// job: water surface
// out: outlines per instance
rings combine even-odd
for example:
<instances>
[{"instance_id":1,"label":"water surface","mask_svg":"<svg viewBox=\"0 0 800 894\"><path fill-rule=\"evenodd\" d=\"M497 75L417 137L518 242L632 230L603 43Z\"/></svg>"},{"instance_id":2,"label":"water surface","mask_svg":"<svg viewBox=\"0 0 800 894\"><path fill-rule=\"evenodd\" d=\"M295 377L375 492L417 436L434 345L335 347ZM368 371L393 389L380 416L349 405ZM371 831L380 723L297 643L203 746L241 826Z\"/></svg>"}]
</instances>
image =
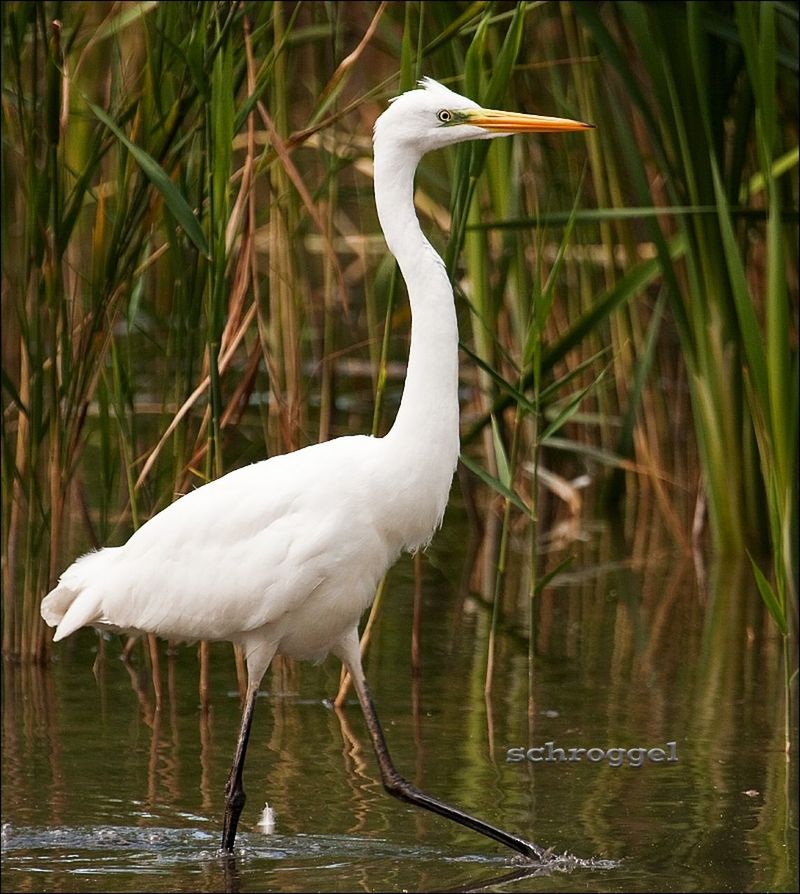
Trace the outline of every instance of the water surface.
<instances>
[{"instance_id":1,"label":"water surface","mask_svg":"<svg viewBox=\"0 0 800 894\"><path fill-rule=\"evenodd\" d=\"M597 527L587 542L570 546L576 560L534 606L532 665L528 651L527 583L521 543L506 581L501 632L496 639L491 697L483 697L490 612L466 553L463 519L454 511L423 561L404 558L392 573L365 667L395 762L422 789L559 853L616 861L616 867L536 870L489 840L385 795L356 700L337 713L326 701L339 687L339 662L278 666L264 677L244 776L248 798L232 864L217 857L224 784L239 724L239 690L231 646L212 645L207 710L200 703L197 646L159 647L157 679L162 705L157 710L150 657L137 645L127 666L120 658L122 640L83 631L54 648L51 667L4 664L2 888L9 891L396 891L402 890L583 891L783 891L797 888L796 779L785 760L781 649L744 568L701 568L657 539L625 544L610 525ZM570 755L570 749L594 749L579 760L507 760L509 749L531 749L532 757ZM422 621L417 674L412 672L411 630L416 586ZM257 823L267 801L277 815L274 834L263 834Z\"/></svg>"}]
</instances>

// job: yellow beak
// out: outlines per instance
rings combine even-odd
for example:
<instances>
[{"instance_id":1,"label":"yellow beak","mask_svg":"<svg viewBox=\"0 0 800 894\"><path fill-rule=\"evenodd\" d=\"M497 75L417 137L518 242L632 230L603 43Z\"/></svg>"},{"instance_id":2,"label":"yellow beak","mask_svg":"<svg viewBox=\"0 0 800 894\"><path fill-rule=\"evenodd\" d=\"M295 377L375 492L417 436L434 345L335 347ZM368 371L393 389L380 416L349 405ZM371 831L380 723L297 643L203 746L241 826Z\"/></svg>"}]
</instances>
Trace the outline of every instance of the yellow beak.
<instances>
[{"instance_id":1,"label":"yellow beak","mask_svg":"<svg viewBox=\"0 0 800 894\"><path fill-rule=\"evenodd\" d=\"M576 131L592 129L594 125L569 119L542 116L478 108L465 110L465 123L480 127L488 131L502 133L533 132L553 132Z\"/></svg>"}]
</instances>

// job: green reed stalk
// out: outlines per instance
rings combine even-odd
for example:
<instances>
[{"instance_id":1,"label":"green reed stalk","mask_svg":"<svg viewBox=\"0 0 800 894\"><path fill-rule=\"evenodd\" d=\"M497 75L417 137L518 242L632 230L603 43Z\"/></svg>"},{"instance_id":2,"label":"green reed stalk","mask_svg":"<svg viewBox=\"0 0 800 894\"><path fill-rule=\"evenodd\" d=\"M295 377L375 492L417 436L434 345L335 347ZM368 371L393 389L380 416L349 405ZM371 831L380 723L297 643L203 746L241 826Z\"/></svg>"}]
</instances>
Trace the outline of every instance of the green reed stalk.
<instances>
[{"instance_id":1,"label":"green reed stalk","mask_svg":"<svg viewBox=\"0 0 800 894\"><path fill-rule=\"evenodd\" d=\"M792 372L797 370L797 352L789 340L790 308L797 298L787 295L781 209L782 186L773 172L777 160L786 150L776 99L796 100L796 72L792 86L785 82L790 72L783 59L791 30L776 4L735 4L735 17L727 23L729 38L720 38L716 11L704 3L690 4L677 16L661 8L639 4L621 5L613 30L588 6L578 6L578 15L620 77L619 83L641 115L669 190L668 201L689 206L685 214L674 219L686 244L683 270L670 261L660 232L654 233L672 310L684 349L714 541L722 551L741 552L746 543L758 550L763 547L759 531L769 530L776 585L796 592L797 555L790 533L797 530L797 489L783 456L797 456L796 418ZM732 204L750 200L745 188L749 177L747 143L755 125L754 144L770 220L762 237L766 253L765 278L746 277L745 232L732 214ZM613 124L619 139L627 143L626 156L641 198L649 194L649 179L642 167L639 139L631 134L631 123L618 114ZM641 79L620 47L623 39L637 47L648 89L638 90ZM716 207L716 218L692 212L692 208ZM721 67L730 73L722 82L719 77Z\"/></svg>"},{"instance_id":2,"label":"green reed stalk","mask_svg":"<svg viewBox=\"0 0 800 894\"><path fill-rule=\"evenodd\" d=\"M305 238L313 229L329 240L335 210L366 222L375 220L363 173L348 165L386 95L428 73L486 104L591 119L599 129L587 137L503 141L430 156L417 183L435 203L452 187L452 231L444 253L457 289L465 363L478 368L481 411L463 434L464 460L505 503L507 520L529 512L543 442L553 463L567 450L592 473L597 462L626 471L610 483L632 485L632 460L659 484L664 476L693 488L693 441L698 440L715 544L736 551L748 546L761 564L758 531L767 531L772 558L760 585L777 624L796 625L797 455L795 296L787 274L796 237L797 147L785 114L796 97L791 24L781 4L736 4L731 13L709 4L517 4L508 11L487 3L389 5L378 15L378 4L184 3L116 7L55 3L4 3L4 258L3 463L4 650L42 654L38 601L66 559L97 540L118 539L177 493L225 468L307 442L319 383L304 371L323 365L322 400L335 400L336 256L308 251ZM406 359L390 264L366 254L366 314L359 313L360 289L351 287L347 345L369 342L385 318L383 341L368 350L377 370L374 432L381 432L386 363ZM672 427L682 401L657 383L688 374L694 417L679 445ZM681 538L680 490L662 489L661 506ZM566 213L586 158L590 159L582 207ZM83 517L78 495L100 490L99 516ZM331 123L360 141L330 153ZM378 18L358 64L339 67ZM591 388L609 363L614 387ZM554 238L572 218L569 251ZM319 195L329 201L320 226L313 214ZM334 59L320 63L320 46L332 47ZM251 434L261 413L267 433ZM256 389L271 399L249 405ZM509 453L505 484L498 462ZM542 296L554 266L551 297ZM669 340L677 330L682 358Z\"/></svg>"},{"instance_id":3,"label":"green reed stalk","mask_svg":"<svg viewBox=\"0 0 800 894\"><path fill-rule=\"evenodd\" d=\"M208 279L207 297L208 301L207 317L208 323L207 354L210 377L211 420L208 465L209 477L219 477L223 472L221 429L223 400L219 368L219 363L230 282L227 275L228 257L226 236L230 217L229 182L234 131L233 60L229 30L222 37L222 25L217 15L213 24L215 30L217 50L211 63L210 98L206 114L206 149L209 160L209 188L208 241L211 248L211 256L207 271Z\"/></svg>"}]
</instances>

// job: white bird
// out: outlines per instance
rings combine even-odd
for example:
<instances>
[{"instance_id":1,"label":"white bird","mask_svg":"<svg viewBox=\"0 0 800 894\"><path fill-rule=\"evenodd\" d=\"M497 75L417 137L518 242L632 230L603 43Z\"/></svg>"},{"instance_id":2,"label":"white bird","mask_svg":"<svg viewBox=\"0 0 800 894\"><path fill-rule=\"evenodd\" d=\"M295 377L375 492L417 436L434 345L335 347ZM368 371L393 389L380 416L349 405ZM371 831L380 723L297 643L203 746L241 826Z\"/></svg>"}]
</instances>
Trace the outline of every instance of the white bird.
<instances>
[{"instance_id":1,"label":"white bird","mask_svg":"<svg viewBox=\"0 0 800 894\"><path fill-rule=\"evenodd\" d=\"M441 523L459 453L458 338L453 293L443 262L422 232L413 208L414 170L425 152L461 142L527 132L572 131L592 127L578 121L488 110L426 77L419 87L396 97L374 126L374 189L380 225L406 282L412 314L411 344L403 395L394 424L385 437L346 436L273 457L229 473L181 497L138 529L123 546L100 549L75 560L41 604L41 614L59 641L83 626L136 634L152 633L170 640L229 640L243 648L249 678L236 752L226 786L222 849L231 853L245 799L242 771L258 687L275 654L316 661L333 652L350 672L375 749L384 786L393 795L448 817L537 860L543 849L425 795L399 775L392 763L364 676L359 651L358 620L373 599L378 582L402 552L424 548Z\"/></svg>"}]
</instances>

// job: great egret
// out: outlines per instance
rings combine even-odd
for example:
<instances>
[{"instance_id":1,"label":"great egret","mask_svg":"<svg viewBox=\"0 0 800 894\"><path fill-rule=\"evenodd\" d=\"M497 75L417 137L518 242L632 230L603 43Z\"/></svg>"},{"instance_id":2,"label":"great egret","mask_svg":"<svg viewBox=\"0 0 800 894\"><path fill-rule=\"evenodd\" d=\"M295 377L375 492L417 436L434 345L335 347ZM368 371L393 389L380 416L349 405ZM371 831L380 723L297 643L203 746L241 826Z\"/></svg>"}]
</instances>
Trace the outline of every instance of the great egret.
<instances>
[{"instance_id":1,"label":"great egret","mask_svg":"<svg viewBox=\"0 0 800 894\"><path fill-rule=\"evenodd\" d=\"M431 150L473 139L489 139L518 132L578 131L592 126L576 121L484 109L427 77L414 89L396 97L374 126L374 189L380 225L406 282L412 313L412 336L404 391L394 425L385 437L346 436L262 461L229 473L181 497L140 527L124 545L85 554L70 566L41 604L41 614L59 641L83 626L128 633L153 633L171 640L229 640L242 646L247 665L248 685L236 751L226 786L222 849L230 853L245 800L242 773L258 686L275 654L316 661L333 651L350 672L378 760L384 786L390 794L447 817L535 859L542 859L543 849L432 798L409 784L393 766L365 679L359 652L358 620L373 599L377 583L402 552L424 547L441 523L459 453L458 336L452 289L443 262L421 231L413 205L414 174L422 155Z\"/></svg>"}]
</instances>

